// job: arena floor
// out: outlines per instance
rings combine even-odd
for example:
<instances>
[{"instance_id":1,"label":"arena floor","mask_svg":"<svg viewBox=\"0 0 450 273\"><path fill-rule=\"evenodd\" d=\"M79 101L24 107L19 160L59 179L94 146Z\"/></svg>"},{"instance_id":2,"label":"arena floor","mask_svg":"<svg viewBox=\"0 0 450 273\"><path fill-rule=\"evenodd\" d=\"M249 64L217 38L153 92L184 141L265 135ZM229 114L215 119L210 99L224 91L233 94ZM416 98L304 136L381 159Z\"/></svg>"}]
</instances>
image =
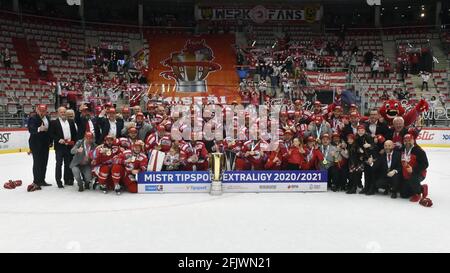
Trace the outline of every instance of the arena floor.
<instances>
[{"instance_id":1,"label":"arena floor","mask_svg":"<svg viewBox=\"0 0 450 273\"><path fill-rule=\"evenodd\" d=\"M31 181L31 157L23 153L0 155L0 182L10 179L23 179L24 185L13 190L0 189L0 252L7 252L178 252L424 252L450 252L450 192L449 149L427 148L430 164L427 180L434 206L429 209L402 199L393 200L385 196L347 195L343 193L231 194L215 197L205 194L168 194L164 195L124 194L120 196L90 191L79 193L76 187L57 188L53 180L54 170L54 154L51 154L47 179L53 186L37 192L26 193L26 185Z\"/></svg>"}]
</instances>

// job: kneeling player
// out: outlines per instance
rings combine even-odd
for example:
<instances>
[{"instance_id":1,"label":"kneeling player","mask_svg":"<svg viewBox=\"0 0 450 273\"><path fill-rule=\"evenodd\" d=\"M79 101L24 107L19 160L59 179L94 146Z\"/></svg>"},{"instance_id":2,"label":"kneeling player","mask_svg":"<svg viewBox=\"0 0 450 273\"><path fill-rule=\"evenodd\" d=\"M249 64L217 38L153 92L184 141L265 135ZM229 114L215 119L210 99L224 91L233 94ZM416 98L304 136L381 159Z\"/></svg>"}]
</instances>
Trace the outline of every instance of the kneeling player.
<instances>
[{"instance_id":1,"label":"kneeling player","mask_svg":"<svg viewBox=\"0 0 450 273\"><path fill-rule=\"evenodd\" d=\"M425 179L426 175L426 170L428 167L428 160L425 151L419 146L415 144L414 137L410 134L406 134L404 137L404 148L402 152L401 158L402 162L403 184L401 189L400 194L402 198L410 198L410 202L416 202L421 201L421 205L423 199L427 199L428 191L428 186L425 184L421 185L421 182Z\"/></svg>"},{"instance_id":2,"label":"kneeling player","mask_svg":"<svg viewBox=\"0 0 450 273\"><path fill-rule=\"evenodd\" d=\"M148 161L147 157L144 152L144 141L138 140L132 144L131 150L127 150L116 156L114 163L111 170L112 174L112 179L115 186L115 190L117 194L120 194L120 182L126 188L128 192L137 193L137 186L136 175L140 172L145 171L147 167Z\"/></svg>"},{"instance_id":3,"label":"kneeling player","mask_svg":"<svg viewBox=\"0 0 450 273\"><path fill-rule=\"evenodd\" d=\"M107 135L104 140L104 144L97 146L93 154L93 159L90 165L94 166L94 175L98 178L98 182L102 191L106 193L108 187L113 189L113 185L111 177L115 175L111 172L114 157L120 153L120 147L115 143L115 139L112 135Z\"/></svg>"}]
</instances>

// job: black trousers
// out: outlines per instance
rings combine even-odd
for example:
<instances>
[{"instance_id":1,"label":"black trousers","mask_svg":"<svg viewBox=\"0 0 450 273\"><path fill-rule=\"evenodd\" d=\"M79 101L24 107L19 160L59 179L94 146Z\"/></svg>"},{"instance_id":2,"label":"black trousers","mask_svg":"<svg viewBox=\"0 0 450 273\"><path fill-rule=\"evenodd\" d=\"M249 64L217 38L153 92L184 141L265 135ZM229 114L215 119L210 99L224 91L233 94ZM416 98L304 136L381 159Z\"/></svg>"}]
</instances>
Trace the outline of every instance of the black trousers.
<instances>
[{"instance_id":1,"label":"black trousers","mask_svg":"<svg viewBox=\"0 0 450 273\"><path fill-rule=\"evenodd\" d=\"M364 187L365 189L370 190L374 189L374 177L373 168L369 165L365 163L364 166L364 182L365 180Z\"/></svg>"},{"instance_id":2,"label":"black trousers","mask_svg":"<svg viewBox=\"0 0 450 273\"><path fill-rule=\"evenodd\" d=\"M45 179L47 168L49 153L49 149L48 144L44 143L46 144L37 145L33 145L32 149L33 165L33 182L38 185L42 185L45 183Z\"/></svg>"},{"instance_id":3,"label":"black trousers","mask_svg":"<svg viewBox=\"0 0 450 273\"><path fill-rule=\"evenodd\" d=\"M331 166L328 170L329 183L327 184L330 186L335 186L341 188L342 188L345 186L346 182L346 176L347 178L346 172L344 168L339 168L336 166Z\"/></svg>"},{"instance_id":4,"label":"black trousers","mask_svg":"<svg viewBox=\"0 0 450 273\"><path fill-rule=\"evenodd\" d=\"M362 177L362 173L361 171L357 171L355 172L350 172L348 176L349 178L348 188L351 189L356 189L359 184L360 186Z\"/></svg>"},{"instance_id":5,"label":"black trousers","mask_svg":"<svg viewBox=\"0 0 450 273\"><path fill-rule=\"evenodd\" d=\"M298 164L291 163L287 163L286 168L288 170L300 170L300 168Z\"/></svg>"},{"instance_id":6,"label":"black trousers","mask_svg":"<svg viewBox=\"0 0 450 273\"><path fill-rule=\"evenodd\" d=\"M429 90L428 87L428 82L423 81L422 84L421 91L425 90L424 89L425 87L427 92Z\"/></svg>"},{"instance_id":7,"label":"black trousers","mask_svg":"<svg viewBox=\"0 0 450 273\"><path fill-rule=\"evenodd\" d=\"M69 167L70 164L72 159L72 156L70 152L71 146L63 146L55 149L56 160L55 179L59 186L61 184L62 172L62 166L64 163L64 182L65 184L69 184L73 183L74 178L71 170Z\"/></svg>"},{"instance_id":8,"label":"black trousers","mask_svg":"<svg viewBox=\"0 0 450 273\"><path fill-rule=\"evenodd\" d=\"M400 184L401 180L400 179L399 174L397 174L391 177L386 176L378 178L375 183L376 190L377 189L382 188L386 190L390 190L393 192L399 192L400 188Z\"/></svg>"},{"instance_id":9,"label":"black trousers","mask_svg":"<svg viewBox=\"0 0 450 273\"><path fill-rule=\"evenodd\" d=\"M425 179L421 176L414 176L407 180L403 180L400 191L400 196L403 198L408 198L414 195L415 194L421 194L422 192L421 182Z\"/></svg>"}]
</instances>

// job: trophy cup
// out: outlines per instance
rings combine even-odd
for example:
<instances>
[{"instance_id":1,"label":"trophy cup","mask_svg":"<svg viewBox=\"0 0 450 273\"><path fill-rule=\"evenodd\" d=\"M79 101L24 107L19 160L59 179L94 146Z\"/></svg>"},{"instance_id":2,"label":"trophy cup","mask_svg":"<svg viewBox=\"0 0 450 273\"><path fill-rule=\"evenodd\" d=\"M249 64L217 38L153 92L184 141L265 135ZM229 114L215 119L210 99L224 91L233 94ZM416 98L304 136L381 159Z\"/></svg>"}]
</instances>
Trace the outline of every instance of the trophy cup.
<instances>
[{"instance_id":1,"label":"trophy cup","mask_svg":"<svg viewBox=\"0 0 450 273\"><path fill-rule=\"evenodd\" d=\"M205 40L195 41L188 40L182 50L178 52L173 52L170 57L162 62L163 65L171 69L168 71L161 72L160 75L167 79L172 79L176 81L176 92L207 92L207 86L206 79L210 73L220 70L221 66L213 61L214 59L213 50L206 44Z\"/></svg>"},{"instance_id":2,"label":"trophy cup","mask_svg":"<svg viewBox=\"0 0 450 273\"><path fill-rule=\"evenodd\" d=\"M211 183L211 189L210 194L213 195L221 195L222 193L222 182L221 182L223 171L224 171L226 166L225 157L223 153L212 153L210 157L210 165L212 182Z\"/></svg>"}]
</instances>

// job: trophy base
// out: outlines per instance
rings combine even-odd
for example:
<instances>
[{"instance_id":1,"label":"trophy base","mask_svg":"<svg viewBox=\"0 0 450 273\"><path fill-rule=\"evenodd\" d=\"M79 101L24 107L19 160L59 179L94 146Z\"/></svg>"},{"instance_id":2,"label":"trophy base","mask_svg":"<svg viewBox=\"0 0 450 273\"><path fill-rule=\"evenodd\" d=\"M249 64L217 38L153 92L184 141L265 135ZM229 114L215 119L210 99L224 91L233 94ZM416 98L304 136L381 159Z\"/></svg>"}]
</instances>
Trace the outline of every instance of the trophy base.
<instances>
[{"instance_id":1,"label":"trophy base","mask_svg":"<svg viewBox=\"0 0 450 273\"><path fill-rule=\"evenodd\" d=\"M211 189L210 194L213 195L217 196L218 195L222 195L223 191L222 193L222 185L221 181L214 181L214 179L211 183Z\"/></svg>"},{"instance_id":2,"label":"trophy base","mask_svg":"<svg viewBox=\"0 0 450 273\"><path fill-rule=\"evenodd\" d=\"M190 93L195 92L207 92L207 90L206 81L178 81L177 84L176 91L179 92L186 92Z\"/></svg>"}]
</instances>

